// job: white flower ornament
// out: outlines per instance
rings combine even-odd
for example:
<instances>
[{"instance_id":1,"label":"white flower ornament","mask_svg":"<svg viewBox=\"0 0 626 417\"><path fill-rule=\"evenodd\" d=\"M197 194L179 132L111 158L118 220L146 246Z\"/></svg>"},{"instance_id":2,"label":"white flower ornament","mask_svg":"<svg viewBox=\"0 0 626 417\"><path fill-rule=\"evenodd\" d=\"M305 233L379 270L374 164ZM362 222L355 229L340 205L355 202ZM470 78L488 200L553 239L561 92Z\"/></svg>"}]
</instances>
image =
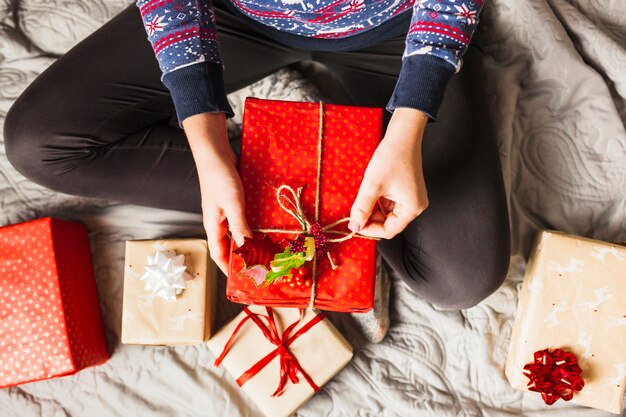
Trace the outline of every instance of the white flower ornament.
<instances>
[{"instance_id":1,"label":"white flower ornament","mask_svg":"<svg viewBox=\"0 0 626 417\"><path fill-rule=\"evenodd\" d=\"M157 250L155 255L148 256L145 266L145 271L139 280L145 281L145 290L149 291L169 301L175 301L177 295L181 294L186 287L186 282L194 278L186 272L186 266L184 265L185 255L176 255L175 250L163 251Z\"/></svg>"}]
</instances>

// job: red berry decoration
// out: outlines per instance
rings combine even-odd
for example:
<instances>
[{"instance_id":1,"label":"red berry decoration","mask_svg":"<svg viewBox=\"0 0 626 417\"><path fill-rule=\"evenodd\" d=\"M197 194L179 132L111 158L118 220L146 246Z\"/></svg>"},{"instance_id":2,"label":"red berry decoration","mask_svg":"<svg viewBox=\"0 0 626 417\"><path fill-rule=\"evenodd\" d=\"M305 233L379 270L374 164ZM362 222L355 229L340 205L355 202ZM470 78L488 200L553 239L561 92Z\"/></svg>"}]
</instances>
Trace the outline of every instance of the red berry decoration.
<instances>
[{"instance_id":1,"label":"red berry decoration","mask_svg":"<svg viewBox=\"0 0 626 417\"><path fill-rule=\"evenodd\" d=\"M323 236L323 229L320 223L319 222L315 222L312 226L311 224L311 234L317 239L318 237Z\"/></svg>"},{"instance_id":2,"label":"red berry decoration","mask_svg":"<svg viewBox=\"0 0 626 417\"><path fill-rule=\"evenodd\" d=\"M311 233L315 241L315 245L316 257L319 259L327 255L328 249L326 244L327 242L327 238L324 233L321 225L317 222L311 226Z\"/></svg>"},{"instance_id":3,"label":"red berry decoration","mask_svg":"<svg viewBox=\"0 0 626 417\"><path fill-rule=\"evenodd\" d=\"M297 275L301 277L305 277L307 273L307 272L305 267L301 267L297 269Z\"/></svg>"},{"instance_id":4,"label":"red berry decoration","mask_svg":"<svg viewBox=\"0 0 626 417\"><path fill-rule=\"evenodd\" d=\"M304 252L305 250L305 245L304 247L305 240L305 236L303 235L299 235L294 239L290 241L289 242L289 248L291 253L297 253Z\"/></svg>"},{"instance_id":5,"label":"red berry decoration","mask_svg":"<svg viewBox=\"0 0 626 417\"><path fill-rule=\"evenodd\" d=\"M324 244L318 244L316 241L316 255L317 259L322 259L328 253L328 249L326 245Z\"/></svg>"},{"instance_id":6,"label":"red berry decoration","mask_svg":"<svg viewBox=\"0 0 626 417\"><path fill-rule=\"evenodd\" d=\"M584 381L581 376L582 371L577 362L577 358L573 353L559 349L555 349L551 352L547 349L534 352L534 362L526 364L523 371L524 375L530 379L528 386L529 390L541 393L543 399L546 404L551 405L555 403L559 398L568 401L572 399L575 391L580 391L584 386Z\"/></svg>"}]
</instances>

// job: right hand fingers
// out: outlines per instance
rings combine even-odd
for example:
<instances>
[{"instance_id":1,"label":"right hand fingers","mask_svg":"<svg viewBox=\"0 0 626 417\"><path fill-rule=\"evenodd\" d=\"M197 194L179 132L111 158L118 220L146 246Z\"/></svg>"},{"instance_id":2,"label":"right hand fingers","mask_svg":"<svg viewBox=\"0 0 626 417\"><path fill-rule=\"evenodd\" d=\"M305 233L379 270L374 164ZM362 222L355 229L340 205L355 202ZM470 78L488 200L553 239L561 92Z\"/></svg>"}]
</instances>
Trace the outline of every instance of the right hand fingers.
<instances>
[{"instance_id":1,"label":"right hand fingers","mask_svg":"<svg viewBox=\"0 0 626 417\"><path fill-rule=\"evenodd\" d=\"M220 213L215 212L213 213L205 213L204 225L207 235L207 240L210 256L223 273L226 275L228 274L230 247L230 241L227 236L227 228L226 217Z\"/></svg>"},{"instance_id":2,"label":"right hand fingers","mask_svg":"<svg viewBox=\"0 0 626 417\"><path fill-rule=\"evenodd\" d=\"M239 247L243 245L246 237L251 238L253 237L252 232L246 221L243 198L243 197L233 200L224 207L225 214L227 219L228 225L232 238Z\"/></svg>"},{"instance_id":3,"label":"right hand fingers","mask_svg":"<svg viewBox=\"0 0 626 417\"><path fill-rule=\"evenodd\" d=\"M205 222L205 227L207 234L207 240L212 258L218 266L226 275L228 274L230 251L230 240L227 234L229 229L232 237L232 238L238 246L244 245L244 237L252 238L252 232L247 223L244 212L243 197L231 199L224 204L224 209L219 208L213 209L206 209Z\"/></svg>"}]
</instances>

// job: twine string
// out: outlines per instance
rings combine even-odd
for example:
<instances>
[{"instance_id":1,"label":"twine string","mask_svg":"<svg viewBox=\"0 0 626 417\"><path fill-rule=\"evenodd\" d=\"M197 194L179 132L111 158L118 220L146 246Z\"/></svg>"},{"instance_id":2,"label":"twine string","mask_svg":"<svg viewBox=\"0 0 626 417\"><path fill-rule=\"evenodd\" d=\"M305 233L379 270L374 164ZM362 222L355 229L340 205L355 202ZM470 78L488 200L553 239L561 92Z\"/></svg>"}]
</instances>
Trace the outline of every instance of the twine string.
<instances>
[{"instance_id":1,"label":"twine string","mask_svg":"<svg viewBox=\"0 0 626 417\"><path fill-rule=\"evenodd\" d=\"M278 203L283 210L292 215L300 224L304 231L309 232L311 228L311 225L308 221L301 206L301 201L302 187L300 187L295 190L291 187L287 185L282 185L276 189L276 195ZM283 190L289 192L293 198L286 197L282 193ZM288 208L283 202L284 199L290 204L292 208Z\"/></svg>"},{"instance_id":2,"label":"twine string","mask_svg":"<svg viewBox=\"0 0 626 417\"><path fill-rule=\"evenodd\" d=\"M318 135L317 158L317 174L316 179L315 222L317 223L319 218L320 204L321 173L322 155L323 132L324 114L322 101L319 102L319 124ZM312 280L311 291L309 303L309 308L314 308L317 289L317 278L316 274L317 262L317 256L313 255L312 273L311 271ZM331 256L329 251L327 251L328 258L334 271L337 268Z\"/></svg>"},{"instance_id":3,"label":"twine string","mask_svg":"<svg viewBox=\"0 0 626 417\"><path fill-rule=\"evenodd\" d=\"M320 191L321 185L322 158L323 130L324 118L323 103L324 102L320 101L319 112L319 123L318 136L317 159L317 167L316 186L316 190L315 197L316 195L315 206L315 222L318 222L319 218L320 204L321 195Z\"/></svg>"}]
</instances>

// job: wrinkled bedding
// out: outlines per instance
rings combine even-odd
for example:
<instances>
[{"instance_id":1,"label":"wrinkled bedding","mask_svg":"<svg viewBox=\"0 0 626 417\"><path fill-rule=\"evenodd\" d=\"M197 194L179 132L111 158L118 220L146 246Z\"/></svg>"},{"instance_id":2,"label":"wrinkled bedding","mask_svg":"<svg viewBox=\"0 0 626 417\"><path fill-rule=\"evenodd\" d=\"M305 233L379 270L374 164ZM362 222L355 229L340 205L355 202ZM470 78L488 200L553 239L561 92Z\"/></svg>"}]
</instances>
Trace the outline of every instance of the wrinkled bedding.
<instances>
[{"instance_id":1,"label":"wrinkled bedding","mask_svg":"<svg viewBox=\"0 0 626 417\"><path fill-rule=\"evenodd\" d=\"M490 101L485 109L495 121L510 208L514 253L508 278L502 288L478 306L461 312L443 312L415 296L396 278L392 288L392 324L388 337L380 344L367 344L347 315L333 314L332 319L355 346L355 359L298 412L298 416L607 416L612 415L562 402L548 409L537 396L516 391L507 384L503 371L520 284L533 233L540 228L552 228L611 241L626 241L626 4L621 0L491 0L487 4L476 36L484 49ZM21 177L6 160L0 134L0 226L48 215L85 222L89 228L102 312L112 359L106 364L73 376L0 390L0 417L57 416L254 416L259 414L223 370L212 367L213 357L204 345L188 347L148 347L120 345L120 334L124 241L129 239L202 235L201 218L194 214L144 208L70 196L49 191ZM57 58L128 5L129 0L0 0L0 129L9 107L30 82ZM238 115L230 125L232 137L237 136L244 96L316 101L320 93L295 71L283 70L229 97ZM219 298L217 327L235 316L239 307Z\"/></svg>"}]
</instances>

